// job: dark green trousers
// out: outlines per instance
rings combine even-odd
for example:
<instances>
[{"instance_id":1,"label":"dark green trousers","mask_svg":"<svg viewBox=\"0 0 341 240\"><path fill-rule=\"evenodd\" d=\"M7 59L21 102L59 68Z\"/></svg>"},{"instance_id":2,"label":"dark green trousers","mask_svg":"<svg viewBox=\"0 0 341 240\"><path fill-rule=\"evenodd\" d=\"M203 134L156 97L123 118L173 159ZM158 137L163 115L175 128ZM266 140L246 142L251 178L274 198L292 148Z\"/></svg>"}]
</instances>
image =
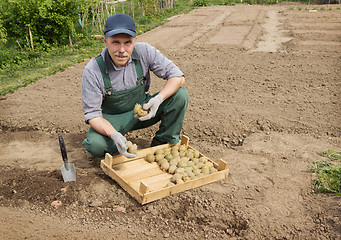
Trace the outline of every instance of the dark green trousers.
<instances>
[{"instance_id":1,"label":"dark green trousers","mask_svg":"<svg viewBox=\"0 0 341 240\"><path fill-rule=\"evenodd\" d=\"M109 121L117 131L124 135L128 132L139 129L145 128L153 125L160 121L161 121L160 126L154 137L161 141L175 144L179 142L179 137L183 124L185 114L188 104L188 94L185 88L180 87L177 92L167 99L160 105L155 117L146 121L140 121L134 117L133 109L130 111L120 114L103 114L103 118ZM102 135L95 131L94 129L90 128L87 137L82 143L86 150L92 155L96 157L104 157L105 153L107 152L111 154L117 153L117 148L112 139ZM153 96L147 94L144 102L148 102Z\"/></svg>"}]
</instances>

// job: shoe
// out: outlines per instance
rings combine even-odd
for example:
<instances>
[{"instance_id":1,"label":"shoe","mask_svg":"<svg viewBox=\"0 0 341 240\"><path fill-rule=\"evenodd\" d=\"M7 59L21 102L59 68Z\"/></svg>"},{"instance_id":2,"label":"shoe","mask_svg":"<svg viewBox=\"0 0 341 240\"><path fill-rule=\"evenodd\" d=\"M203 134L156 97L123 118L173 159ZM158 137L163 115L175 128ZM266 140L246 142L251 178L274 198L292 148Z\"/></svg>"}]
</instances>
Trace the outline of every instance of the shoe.
<instances>
[{"instance_id":1,"label":"shoe","mask_svg":"<svg viewBox=\"0 0 341 240\"><path fill-rule=\"evenodd\" d=\"M168 142L164 142L160 141L154 137L152 140L150 147L158 146L159 145L165 144Z\"/></svg>"}]
</instances>

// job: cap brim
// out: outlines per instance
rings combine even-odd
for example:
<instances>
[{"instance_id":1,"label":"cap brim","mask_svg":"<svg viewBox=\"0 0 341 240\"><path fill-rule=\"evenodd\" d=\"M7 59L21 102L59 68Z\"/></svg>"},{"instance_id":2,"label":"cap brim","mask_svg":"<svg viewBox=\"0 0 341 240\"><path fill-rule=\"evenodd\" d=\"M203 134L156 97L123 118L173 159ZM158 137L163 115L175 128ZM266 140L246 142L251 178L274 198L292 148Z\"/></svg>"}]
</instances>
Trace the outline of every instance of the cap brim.
<instances>
[{"instance_id":1,"label":"cap brim","mask_svg":"<svg viewBox=\"0 0 341 240\"><path fill-rule=\"evenodd\" d=\"M112 30L106 33L105 34L106 37L110 37L117 34L124 33L129 35L133 37L136 37L136 33L133 31L126 29L116 29Z\"/></svg>"}]
</instances>

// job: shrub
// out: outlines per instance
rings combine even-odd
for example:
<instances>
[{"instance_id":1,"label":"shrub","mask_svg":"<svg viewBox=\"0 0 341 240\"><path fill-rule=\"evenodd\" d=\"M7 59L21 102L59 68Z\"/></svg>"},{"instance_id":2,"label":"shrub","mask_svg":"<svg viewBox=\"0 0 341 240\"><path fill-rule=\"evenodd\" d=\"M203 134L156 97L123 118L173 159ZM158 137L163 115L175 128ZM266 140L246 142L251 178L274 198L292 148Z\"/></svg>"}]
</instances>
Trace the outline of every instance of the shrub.
<instances>
[{"instance_id":1,"label":"shrub","mask_svg":"<svg viewBox=\"0 0 341 240\"><path fill-rule=\"evenodd\" d=\"M194 6L199 7L203 6L207 6L207 0L194 0L193 3Z\"/></svg>"},{"instance_id":2,"label":"shrub","mask_svg":"<svg viewBox=\"0 0 341 240\"><path fill-rule=\"evenodd\" d=\"M77 20L78 16L77 1L71 0L2 0L0 7L2 14L1 18L9 36L19 39L23 42L27 42L30 37L30 31L31 31L33 42L41 42L49 44L63 43L69 39L65 38L72 29L72 24Z\"/></svg>"},{"instance_id":3,"label":"shrub","mask_svg":"<svg viewBox=\"0 0 341 240\"><path fill-rule=\"evenodd\" d=\"M5 28L4 28L2 24L2 20L0 18L0 47L7 42L7 32Z\"/></svg>"}]
</instances>

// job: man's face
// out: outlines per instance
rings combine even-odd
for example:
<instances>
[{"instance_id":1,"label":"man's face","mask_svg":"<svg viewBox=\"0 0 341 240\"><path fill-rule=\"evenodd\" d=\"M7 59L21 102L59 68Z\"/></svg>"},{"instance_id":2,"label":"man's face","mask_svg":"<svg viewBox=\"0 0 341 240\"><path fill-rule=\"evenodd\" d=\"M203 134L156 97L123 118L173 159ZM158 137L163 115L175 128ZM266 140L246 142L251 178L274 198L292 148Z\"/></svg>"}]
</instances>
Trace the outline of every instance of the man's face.
<instances>
[{"instance_id":1,"label":"man's face","mask_svg":"<svg viewBox=\"0 0 341 240\"><path fill-rule=\"evenodd\" d=\"M127 34L119 34L109 37L103 37L103 39L104 43L107 48L113 62L116 66L121 67L125 66L131 55L135 46L136 38L133 37Z\"/></svg>"}]
</instances>

